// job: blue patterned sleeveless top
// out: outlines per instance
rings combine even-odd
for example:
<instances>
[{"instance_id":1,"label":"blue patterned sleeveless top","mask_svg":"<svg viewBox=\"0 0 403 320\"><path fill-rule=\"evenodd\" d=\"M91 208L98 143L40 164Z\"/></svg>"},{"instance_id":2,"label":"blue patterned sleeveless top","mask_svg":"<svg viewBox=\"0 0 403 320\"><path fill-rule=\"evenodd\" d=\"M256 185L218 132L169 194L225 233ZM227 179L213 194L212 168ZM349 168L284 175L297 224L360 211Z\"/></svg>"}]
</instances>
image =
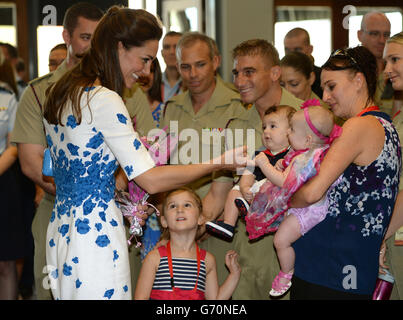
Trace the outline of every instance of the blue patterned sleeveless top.
<instances>
[{"instance_id":1,"label":"blue patterned sleeveless top","mask_svg":"<svg viewBox=\"0 0 403 320\"><path fill-rule=\"evenodd\" d=\"M387 115L380 112L369 112L364 115L375 115L385 129L385 141L383 149L376 160L367 166L359 166L352 164L344 171L341 182L328 194L330 203L327 218L293 244L296 253L295 276L308 282L336 290L355 294L372 295L378 274L380 246L390 220L399 187L401 164L401 149L398 134Z\"/></svg>"}]
</instances>

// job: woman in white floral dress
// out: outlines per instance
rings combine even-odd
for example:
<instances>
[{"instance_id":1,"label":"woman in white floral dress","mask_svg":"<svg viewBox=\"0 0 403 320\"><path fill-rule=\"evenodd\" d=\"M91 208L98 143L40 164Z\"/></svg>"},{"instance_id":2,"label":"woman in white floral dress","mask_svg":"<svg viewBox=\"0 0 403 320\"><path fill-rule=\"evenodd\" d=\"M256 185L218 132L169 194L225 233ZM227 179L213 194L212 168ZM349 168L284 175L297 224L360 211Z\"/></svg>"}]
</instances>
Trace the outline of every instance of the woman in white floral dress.
<instances>
[{"instance_id":1,"label":"woman in white floral dress","mask_svg":"<svg viewBox=\"0 0 403 320\"><path fill-rule=\"evenodd\" d=\"M174 166L156 167L135 132L121 97L123 86L131 88L139 76L150 73L150 65L158 50L158 42L162 34L161 24L154 16L143 10L111 7L101 20L93 36L90 50L85 54L80 63L57 82L50 92L45 103L44 122L53 165L53 171L56 187L56 200L47 233L47 261L50 284L55 299L131 299L130 275L127 245L122 216L113 199L115 184L114 174L118 164L123 168L127 176L150 193L160 192L175 188L216 170L235 167L243 164L224 164L225 154L213 163L184 166ZM242 149L232 156L239 157L243 163Z\"/></svg>"}]
</instances>

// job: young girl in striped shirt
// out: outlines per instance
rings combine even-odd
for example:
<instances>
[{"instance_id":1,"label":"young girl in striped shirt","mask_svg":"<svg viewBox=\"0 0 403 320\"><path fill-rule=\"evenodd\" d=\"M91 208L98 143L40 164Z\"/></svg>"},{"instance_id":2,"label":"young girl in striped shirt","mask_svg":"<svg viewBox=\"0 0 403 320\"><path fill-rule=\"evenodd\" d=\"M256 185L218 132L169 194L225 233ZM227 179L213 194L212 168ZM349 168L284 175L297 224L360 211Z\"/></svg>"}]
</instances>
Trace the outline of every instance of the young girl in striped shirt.
<instances>
[{"instance_id":1,"label":"young girl in striped shirt","mask_svg":"<svg viewBox=\"0 0 403 320\"><path fill-rule=\"evenodd\" d=\"M178 300L225 300L230 298L238 283L241 271L238 261L238 254L232 250L227 252L225 260L230 273L224 283L220 287L218 283L215 258L211 253L199 248L195 240L198 228L203 223L202 208L202 203L198 195L188 188L180 188L169 193L164 200L161 221L162 226L168 230L169 240L167 244L151 251L144 260L136 286L135 299Z\"/></svg>"}]
</instances>

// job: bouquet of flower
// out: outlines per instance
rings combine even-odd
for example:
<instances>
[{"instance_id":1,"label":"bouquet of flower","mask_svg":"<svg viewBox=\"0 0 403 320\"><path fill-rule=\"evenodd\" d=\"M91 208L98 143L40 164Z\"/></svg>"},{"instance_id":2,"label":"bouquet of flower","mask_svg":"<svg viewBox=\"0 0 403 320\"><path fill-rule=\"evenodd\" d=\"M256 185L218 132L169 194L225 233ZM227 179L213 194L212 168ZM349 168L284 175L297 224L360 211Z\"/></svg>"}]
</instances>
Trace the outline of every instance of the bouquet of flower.
<instances>
[{"instance_id":1,"label":"bouquet of flower","mask_svg":"<svg viewBox=\"0 0 403 320\"><path fill-rule=\"evenodd\" d=\"M140 247L141 243L137 237L141 237L143 233L140 223L140 219L136 215L137 212L145 213L144 211L139 209L139 205L148 206L154 208L158 216L160 211L153 205L147 201L150 195L133 181L129 181L128 186L128 193L117 189L115 192L115 201L118 203L124 217L128 218L130 222L130 226L129 230L130 236L127 243L131 246L133 237L136 242L136 247ZM156 135L150 137L150 140L145 137L140 138L145 147L147 148L149 153L157 166L166 165L171 154L177 146L178 137L166 132L168 127L165 127Z\"/></svg>"}]
</instances>

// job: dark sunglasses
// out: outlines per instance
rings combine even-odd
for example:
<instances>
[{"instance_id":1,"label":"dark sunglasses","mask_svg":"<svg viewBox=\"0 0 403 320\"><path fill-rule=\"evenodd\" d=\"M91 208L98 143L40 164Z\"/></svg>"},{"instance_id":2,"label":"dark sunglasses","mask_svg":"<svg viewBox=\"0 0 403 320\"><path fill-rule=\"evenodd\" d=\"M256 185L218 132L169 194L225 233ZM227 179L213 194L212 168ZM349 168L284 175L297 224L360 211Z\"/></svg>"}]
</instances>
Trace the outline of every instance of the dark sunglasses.
<instances>
[{"instance_id":1,"label":"dark sunglasses","mask_svg":"<svg viewBox=\"0 0 403 320\"><path fill-rule=\"evenodd\" d=\"M337 58L341 58L348 59L351 65L352 66L341 67L344 69L348 69L352 67L360 71L361 69L355 58L350 55L347 50L343 49L337 49L331 54L331 58L335 57Z\"/></svg>"}]
</instances>

